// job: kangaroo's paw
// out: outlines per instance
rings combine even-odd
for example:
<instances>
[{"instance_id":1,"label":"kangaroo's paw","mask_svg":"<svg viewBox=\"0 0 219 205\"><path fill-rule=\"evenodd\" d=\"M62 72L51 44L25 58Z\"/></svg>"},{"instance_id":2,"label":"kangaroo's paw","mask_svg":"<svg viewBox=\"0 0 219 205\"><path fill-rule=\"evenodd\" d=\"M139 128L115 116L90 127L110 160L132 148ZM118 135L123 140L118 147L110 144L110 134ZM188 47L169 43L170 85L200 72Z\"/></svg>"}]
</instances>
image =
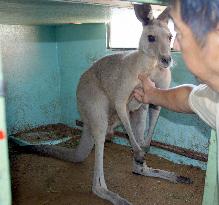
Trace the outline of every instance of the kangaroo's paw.
<instances>
[{"instance_id":1,"label":"kangaroo's paw","mask_svg":"<svg viewBox=\"0 0 219 205\"><path fill-rule=\"evenodd\" d=\"M93 187L92 189L93 193L94 193L101 198L109 201L114 205L133 205L133 204L129 202L125 199L121 197L117 194L108 190L107 188L99 187Z\"/></svg>"},{"instance_id":2,"label":"kangaroo's paw","mask_svg":"<svg viewBox=\"0 0 219 205\"><path fill-rule=\"evenodd\" d=\"M190 179L190 178L182 176L177 176L177 180L176 178L177 183L191 184L194 182Z\"/></svg>"},{"instance_id":3,"label":"kangaroo's paw","mask_svg":"<svg viewBox=\"0 0 219 205\"><path fill-rule=\"evenodd\" d=\"M165 179L174 183L180 183L191 184L192 182L189 178L181 176L177 176L174 172L164 171L166 170L155 169L148 167L145 162L142 164L138 164L140 163L135 162L135 160L133 160L133 173L139 175L147 176L151 177L155 177L163 179Z\"/></svg>"},{"instance_id":4,"label":"kangaroo's paw","mask_svg":"<svg viewBox=\"0 0 219 205\"><path fill-rule=\"evenodd\" d=\"M138 164L143 164L145 159L144 156L145 155L144 151L140 150L142 151L134 151L134 161Z\"/></svg>"}]
</instances>

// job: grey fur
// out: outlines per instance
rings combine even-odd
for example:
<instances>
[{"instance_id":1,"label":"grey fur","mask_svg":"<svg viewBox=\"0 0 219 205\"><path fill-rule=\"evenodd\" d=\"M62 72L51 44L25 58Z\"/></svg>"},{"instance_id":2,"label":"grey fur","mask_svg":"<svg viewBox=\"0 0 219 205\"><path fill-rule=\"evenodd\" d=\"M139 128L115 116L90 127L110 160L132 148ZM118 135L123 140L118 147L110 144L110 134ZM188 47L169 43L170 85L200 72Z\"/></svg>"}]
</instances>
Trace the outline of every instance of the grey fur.
<instances>
[{"instance_id":1,"label":"grey fur","mask_svg":"<svg viewBox=\"0 0 219 205\"><path fill-rule=\"evenodd\" d=\"M86 71L81 77L77 90L77 101L82 120L86 129L90 128L90 135L93 136L95 147L95 162L93 184L92 190L95 194L104 199L108 200L115 205L123 205L131 203L112 192L107 189L104 177L103 165L104 143L107 132L111 132L118 123L122 123L128 135L134 154L134 161L133 172L138 174L163 178L172 181L176 182L176 175L162 170L153 171L153 169L147 167L144 161L144 152L141 148L149 147L154 128L160 111L160 107L153 107L150 111L151 118L147 141L144 137L146 125L146 120L148 109L148 105L141 104L136 99L132 97L132 93L135 87L142 84L138 79L138 75L143 72L148 74L155 83L158 88L168 88L170 83L171 77L169 67L171 62L170 59L169 31L165 22L151 18L151 10L149 4L135 6L136 17L143 23L143 30L139 45L138 51L125 52L107 56L94 63L91 68ZM149 42L148 40L148 35L155 36L155 42Z\"/></svg>"},{"instance_id":2,"label":"grey fur","mask_svg":"<svg viewBox=\"0 0 219 205\"><path fill-rule=\"evenodd\" d=\"M113 133L113 128L122 123L128 135L134 153L133 168L133 173L147 176L158 177L169 180L176 183L181 182L187 178L177 177L174 173L147 167L144 157L144 149L149 147L155 125L160 111L160 107L145 105L138 102L132 95L134 88L141 85L138 75L143 72L147 74L155 83L158 88L168 88L171 80L170 65L171 64L169 38L170 33L167 27L166 20L166 16L162 14L162 19L157 20L151 17L151 7L147 4L134 6L137 18L142 21L143 29L139 44L139 49L135 51L125 52L104 57L96 62L81 76L77 91L77 102L82 121L84 122L83 132L80 143L76 149L70 152L58 147L40 146L33 148L38 152L61 159L74 162L80 162L86 159L95 144L95 161L92 191L100 197L109 201L115 205L132 205L127 200L108 190L104 178L103 161L105 137L108 133ZM146 126L146 120L149 109L149 126L147 138L144 137ZM149 42L148 35L155 36L155 42ZM145 18L146 14L150 18Z\"/></svg>"}]
</instances>

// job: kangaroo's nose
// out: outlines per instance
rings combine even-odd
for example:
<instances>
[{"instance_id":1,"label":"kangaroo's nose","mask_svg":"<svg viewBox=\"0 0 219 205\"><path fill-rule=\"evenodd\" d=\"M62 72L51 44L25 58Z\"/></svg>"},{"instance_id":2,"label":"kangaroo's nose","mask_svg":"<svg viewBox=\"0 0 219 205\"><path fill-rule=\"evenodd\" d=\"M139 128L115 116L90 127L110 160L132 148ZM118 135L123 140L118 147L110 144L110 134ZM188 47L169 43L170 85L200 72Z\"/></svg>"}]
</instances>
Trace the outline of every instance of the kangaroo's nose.
<instances>
[{"instance_id":1,"label":"kangaroo's nose","mask_svg":"<svg viewBox=\"0 0 219 205\"><path fill-rule=\"evenodd\" d=\"M169 65L171 61L171 56L163 56L161 57L161 61L164 65L165 64Z\"/></svg>"},{"instance_id":2,"label":"kangaroo's nose","mask_svg":"<svg viewBox=\"0 0 219 205\"><path fill-rule=\"evenodd\" d=\"M160 60L161 66L161 67L166 68L168 68L169 67L172 60L171 56L161 56Z\"/></svg>"}]
</instances>

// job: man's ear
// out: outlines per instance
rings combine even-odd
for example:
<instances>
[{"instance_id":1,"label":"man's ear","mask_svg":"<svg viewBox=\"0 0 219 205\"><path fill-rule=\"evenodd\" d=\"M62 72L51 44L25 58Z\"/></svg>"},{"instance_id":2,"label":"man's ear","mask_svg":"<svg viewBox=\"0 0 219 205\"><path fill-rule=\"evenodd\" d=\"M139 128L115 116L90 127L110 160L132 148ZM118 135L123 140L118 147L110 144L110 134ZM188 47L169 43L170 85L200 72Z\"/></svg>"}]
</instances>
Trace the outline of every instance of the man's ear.
<instances>
[{"instance_id":1,"label":"man's ear","mask_svg":"<svg viewBox=\"0 0 219 205\"><path fill-rule=\"evenodd\" d=\"M216 27L216 32L219 33L219 22Z\"/></svg>"}]
</instances>

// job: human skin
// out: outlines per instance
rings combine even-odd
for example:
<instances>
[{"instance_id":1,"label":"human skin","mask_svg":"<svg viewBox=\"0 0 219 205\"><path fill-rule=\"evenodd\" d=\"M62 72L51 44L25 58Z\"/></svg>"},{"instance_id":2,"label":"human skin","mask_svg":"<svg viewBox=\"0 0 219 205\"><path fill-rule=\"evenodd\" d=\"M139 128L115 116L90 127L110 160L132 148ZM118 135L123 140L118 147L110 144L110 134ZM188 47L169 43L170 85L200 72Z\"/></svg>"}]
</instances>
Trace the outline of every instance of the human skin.
<instances>
[{"instance_id":1,"label":"human skin","mask_svg":"<svg viewBox=\"0 0 219 205\"><path fill-rule=\"evenodd\" d=\"M171 9L171 16L174 21L177 32L177 40L180 46L180 49L182 53L182 56L189 70L203 82L209 86L218 93L219 91L219 30L219 26L214 30L208 33L205 40L204 44L201 46L196 39L189 26L185 24L181 18L180 9L180 1L178 0L175 7ZM190 107L188 101L189 96L191 92L195 85L183 85L173 88L164 90L156 88L154 84L145 74L141 74L138 78L142 81L143 89L134 89L134 95L140 102L158 105L177 112L189 113L193 112Z\"/></svg>"}]
</instances>

